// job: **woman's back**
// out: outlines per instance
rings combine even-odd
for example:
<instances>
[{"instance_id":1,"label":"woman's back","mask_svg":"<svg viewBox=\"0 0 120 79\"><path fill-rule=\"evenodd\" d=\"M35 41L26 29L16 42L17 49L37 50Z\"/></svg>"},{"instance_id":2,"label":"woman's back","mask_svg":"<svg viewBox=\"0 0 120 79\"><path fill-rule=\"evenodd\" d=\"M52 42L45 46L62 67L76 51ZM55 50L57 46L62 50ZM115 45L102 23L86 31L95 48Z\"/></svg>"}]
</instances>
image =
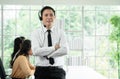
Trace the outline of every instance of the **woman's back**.
<instances>
[{"instance_id":1,"label":"woman's back","mask_svg":"<svg viewBox=\"0 0 120 79\"><path fill-rule=\"evenodd\" d=\"M15 38L14 43L13 53L11 55L10 67L12 68L14 62L18 54L21 47L22 42L25 40L25 37L21 37L23 36Z\"/></svg>"},{"instance_id":2,"label":"woman's back","mask_svg":"<svg viewBox=\"0 0 120 79\"><path fill-rule=\"evenodd\" d=\"M11 77L14 79L16 78L20 78L24 79L30 76L31 75L33 75L35 70L35 67L31 65L28 59L29 59L29 55L33 54L32 53L31 46L31 41L29 40L25 40L22 44L22 46L19 53L18 52L18 56L14 62L13 65Z\"/></svg>"},{"instance_id":3,"label":"woman's back","mask_svg":"<svg viewBox=\"0 0 120 79\"><path fill-rule=\"evenodd\" d=\"M17 78L15 77L20 78L24 78L28 77L33 74L34 70L31 70L30 67L28 59L24 56L22 55L18 56L18 57L15 61L13 65L13 68L11 76L13 78Z\"/></svg>"}]
</instances>

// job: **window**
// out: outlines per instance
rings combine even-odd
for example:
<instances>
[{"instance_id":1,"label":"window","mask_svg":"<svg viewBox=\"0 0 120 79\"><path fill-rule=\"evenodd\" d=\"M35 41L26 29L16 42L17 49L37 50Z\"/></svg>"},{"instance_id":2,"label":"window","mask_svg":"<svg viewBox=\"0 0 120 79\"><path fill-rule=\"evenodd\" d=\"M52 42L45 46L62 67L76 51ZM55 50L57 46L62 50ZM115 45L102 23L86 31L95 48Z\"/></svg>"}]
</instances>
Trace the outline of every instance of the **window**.
<instances>
[{"instance_id":1,"label":"window","mask_svg":"<svg viewBox=\"0 0 120 79\"><path fill-rule=\"evenodd\" d=\"M0 7L0 57L2 56L1 53L2 54L1 50L2 48L1 39L2 41L1 36L1 32L2 34L1 29L1 21L2 23L1 18L1 4Z\"/></svg>"},{"instance_id":2,"label":"window","mask_svg":"<svg viewBox=\"0 0 120 79\"><path fill-rule=\"evenodd\" d=\"M120 13L120 6L68 6L56 5L52 5L53 8L55 8L56 12L57 19L62 20L64 23L62 28L64 29L66 33L69 46L70 50L68 57L66 59L66 65L69 66L78 66L85 65L90 67L94 69L99 73L110 79L118 79L117 69L118 67L115 69L112 68L112 63L110 63L111 56L109 56L109 54L110 50L109 50L111 43L109 40L109 37L112 29L109 21L111 17L112 16L116 14L119 15ZM40 22L38 18L38 11L43 7L41 6L25 6L7 5L3 5L3 26L2 26L0 22L0 29L3 28L3 35L2 37L2 32L1 30L0 32L0 40L3 39L3 49L4 61L5 68L9 68L9 66L10 56L13 50L13 41L16 36L25 36L26 38L30 38L30 35L33 30L39 27L40 27ZM2 48L1 45L1 40L0 42L0 48L1 48ZM30 59L32 60L33 63L34 61L34 59ZM0 55L2 50L0 49L0 53ZM1 12L1 7L0 10ZM0 16L1 18L1 14Z\"/></svg>"}]
</instances>

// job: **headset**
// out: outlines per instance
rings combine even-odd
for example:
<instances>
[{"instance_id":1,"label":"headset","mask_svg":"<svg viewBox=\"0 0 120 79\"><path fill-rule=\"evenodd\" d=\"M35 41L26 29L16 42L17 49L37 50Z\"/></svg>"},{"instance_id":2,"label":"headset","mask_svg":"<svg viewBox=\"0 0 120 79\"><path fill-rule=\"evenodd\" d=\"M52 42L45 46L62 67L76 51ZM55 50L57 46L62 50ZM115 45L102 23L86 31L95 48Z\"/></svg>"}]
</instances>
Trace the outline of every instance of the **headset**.
<instances>
[{"instance_id":1,"label":"headset","mask_svg":"<svg viewBox=\"0 0 120 79\"><path fill-rule=\"evenodd\" d=\"M40 16L41 12L39 9L38 13L38 17L40 21L42 21L42 17Z\"/></svg>"},{"instance_id":2,"label":"headset","mask_svg":"<svg viewBox=\"0 0 120 79\"><path fill-rule=\"evenodd\" d=\"M44 10L49 9L53 11L55 16L55 11L52 7L48 6L46 6L41 9L43 10L39 10L38 13L38 17L41 22L42 20L42 15Z\"/></svg>"},{"instance_id":3,"label":"headset","mask_svg":"<svg viewBox=\"0 0 120 79\"><path fill-rule=\"evenodd\" d=\"M40 16L41 12L39 9L38 13L38 17L41 23L42 20L42 17ZM46 27L45 24L44 27Z\"/></svg>"}]
</instances>

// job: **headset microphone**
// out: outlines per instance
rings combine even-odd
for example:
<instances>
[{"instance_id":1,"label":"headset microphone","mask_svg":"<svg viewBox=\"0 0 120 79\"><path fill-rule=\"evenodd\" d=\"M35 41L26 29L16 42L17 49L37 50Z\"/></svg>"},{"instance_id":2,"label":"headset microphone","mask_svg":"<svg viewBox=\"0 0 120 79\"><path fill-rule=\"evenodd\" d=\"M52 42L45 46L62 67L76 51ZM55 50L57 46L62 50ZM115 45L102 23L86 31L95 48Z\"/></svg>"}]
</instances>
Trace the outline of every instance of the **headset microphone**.
<instances>
[{"instance_id":1,"label":"headset microphone","mask_svg":"<svg viewBox=\"0 0 120 79\"><path fill-rule=\"evenodd\" d=\"M46 27L46 25L43 26Z\"/></svg>"}]
</instances>

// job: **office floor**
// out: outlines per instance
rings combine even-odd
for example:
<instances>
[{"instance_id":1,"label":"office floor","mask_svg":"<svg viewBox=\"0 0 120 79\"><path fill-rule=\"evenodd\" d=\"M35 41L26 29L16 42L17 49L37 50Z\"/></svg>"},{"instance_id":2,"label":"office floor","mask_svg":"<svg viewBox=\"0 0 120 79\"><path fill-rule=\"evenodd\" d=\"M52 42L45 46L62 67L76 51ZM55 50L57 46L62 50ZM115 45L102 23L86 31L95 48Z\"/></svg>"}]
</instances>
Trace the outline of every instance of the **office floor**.
<instances>
[{"instance_id":1,"label":"office floor","mask_svg":"<svg viewBox=\"0 0 120 79\"><path fill-rule=\"evenodd\" d=\"M78 66L80 67L76 66L78 67L74 66L76 67L72 66L70 66L68 67L67 76L66 75L67 79L108 79L102 75L98 73L94 70L86 66Z\"/></svg>"},{"instance_id":2,"label":"office floor","mask_svg":"<svg viewBox=\"0 0 120 79\"><path fill-rule=\"evenodd\" d=\"M107 78L97 72L91 68L90 68L86 66L70 66L66 68L66 79L107 79ZM34 76L32 76L28 79L34 79ZM11 72L11 69L8 70L10 75ZM9 77L6 79L11 79Z\"/></svg>"}]
</instances>

